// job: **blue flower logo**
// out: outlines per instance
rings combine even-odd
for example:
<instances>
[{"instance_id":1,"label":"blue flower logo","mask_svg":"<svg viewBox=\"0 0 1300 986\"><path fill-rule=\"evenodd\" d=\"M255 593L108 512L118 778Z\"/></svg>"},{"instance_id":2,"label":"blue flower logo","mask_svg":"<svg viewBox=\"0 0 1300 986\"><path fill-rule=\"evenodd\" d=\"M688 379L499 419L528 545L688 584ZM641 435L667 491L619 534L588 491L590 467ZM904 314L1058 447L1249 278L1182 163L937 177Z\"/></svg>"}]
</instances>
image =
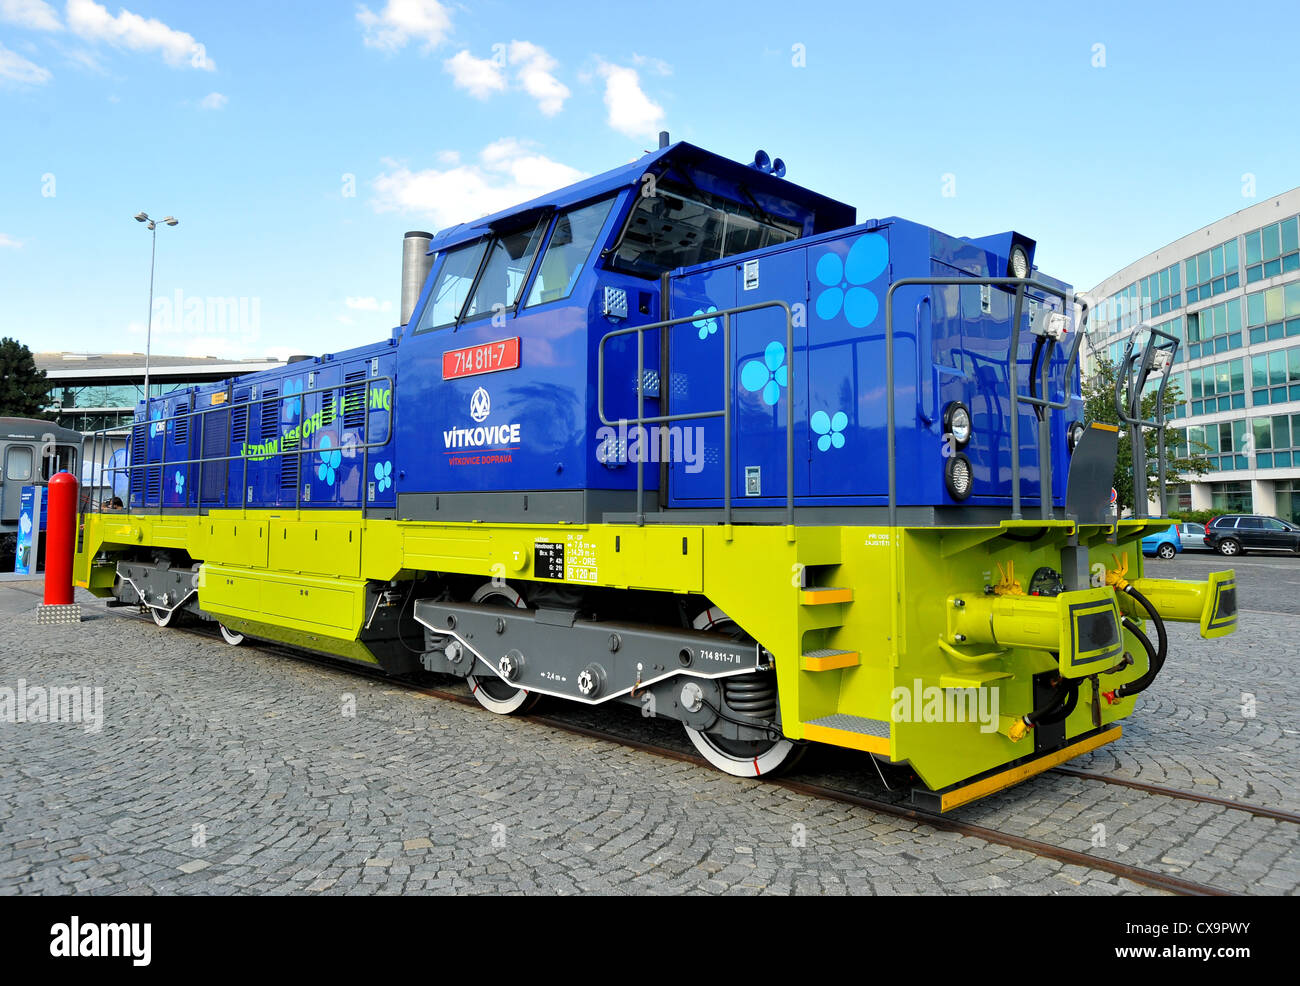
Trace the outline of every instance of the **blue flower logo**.
<instances>
[{"instance_id":1,"label":"blue flower logo","mask_svg":"<svg viewBox=\"0 0 1300 986\"><path fill-rule=\"evenodd\" d=\"M185 479L184 475L178 470L174 475L174 489L177 494L183 494Z\"/></svg>"},{"instance_id":2,"label":"blue flower logo","mask_svg":"<svg viewBox=\"0 0 1300 986\"><path fill-rule=\"evenodd\" d=\"M856 238L843 261L837 253L825 253L816 264L815 272L818 281L823 287L815 302L817 316L825 321L835 318L842 310L848 323L855 328L864 328L873 322L879 310L878 301L874 293L864 286L872 281L884 271L888 263L888 241L880 234L868 233Z\"/></svg>"},{"instance_id":3,"label":"blue flower logo","mask_svg":"<svg viewBox=\"0 0 1300 986\"><path fill-rule=\"evenodd\" d=\"M155 437L164 433L166 429L166 425L162 420L164 413L163 408L156 408L151 411L150 416L152 423L150 427L150 433L151 437Z\"/></svg>"},{"instance_id":4,"label":"blue flower logo","mask_svg":"<svg viewBox=\"0 0 1300 986\"><path fill-rule=\"evenodd\" d=\"M697 309L694 315L706 317L697 319L691 323L698 329L699 338L704 341L708 336L716 333L718 328L718 320L707 316L717 311L716 306L711 305L706 309Z\"/></svg>"},{"instance_id":5,"label":"blue flower logo","mask_svg":"<svg viewBox=\"0 0 1300 986\"><path fill-rule=\"evenodd\" d=\"M820 436L817 443L820 451L824 452L832 448L843 448L846 442L843 432L848 423L848 417L843 411L837 411L832 417L824 411L817 411L812 415L810 423L812 430Z\"/></svg>"},{"instance_id":6,"label":"blue flower logo","mask_svg":"<svg viewBox=\"0 0 1300 986\"><path fill-rule=\"evenodd\" d=\"M340 450L332 447L333 443L329 435L321 437L320 450L321 463L318 467L317 472L318 477L329 486L334 486L337 471L341 463L342 457Z\"/></svg>"},{"instance_id":7,"label":"blue flower logo","mask_svg":"<svg viewBox=\"0 0 1300 986\"><path fill-rule=\"evenodd\" d=\"M741 382L745 389L752 392L761 392L765 403L770 406L778 404L781 388L788 386L788 369L785 363L785 348L780 342L774 341L768 344L764 352L763 361L751 360L742 367Z\"/></svg>"},{"instance_id":8,"label":"blue flower logo","mask_svg":"<svg viewBox=\"0 0 1300 986\"><path fill-rule=\"evenodd\" d=\"M377 482L377 488L380 493L392 486L392 461L385 461L386 462L376 464L374 468L374 475Z\"/></svg>"},{"instance_id":9,"label":"blue flower logo","mask_svg":"<svg viewBox=\"0 0 1300 986\"><path fill-rule=\"evenodd\" d=\"M301 407L302 396L289 396L291 395L301 395L304 390L304 384L302 380L290 380L285 383L283 392L286 399L284 403L284 413L287 418L297 418Z\"/></svg>"}]
</instances>

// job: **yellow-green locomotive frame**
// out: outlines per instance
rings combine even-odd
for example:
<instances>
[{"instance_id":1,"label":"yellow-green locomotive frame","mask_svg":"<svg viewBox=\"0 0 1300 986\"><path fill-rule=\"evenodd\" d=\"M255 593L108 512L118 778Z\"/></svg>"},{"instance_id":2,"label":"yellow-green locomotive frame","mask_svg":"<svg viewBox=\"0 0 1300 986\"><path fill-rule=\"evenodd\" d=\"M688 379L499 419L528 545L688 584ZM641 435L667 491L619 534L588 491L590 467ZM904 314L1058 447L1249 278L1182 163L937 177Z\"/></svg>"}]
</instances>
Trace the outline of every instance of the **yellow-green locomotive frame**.
<instances>
[{"instance_id":1,"label":"yellow-green locomotive frame","mask_svg":"<svg viewBox=\"0 0 1300 986\"><path fill-rule=\"evenodd\" d=\"M1102 698L1147 671L1142 649L1129 631L1093 653L1076 639L1078 612L1141 619L1119 583L1143 586L1166 620L1197 622L1203 636L1220 636L1236 629L1233 573L1220 573L1203 584L1129 578L1142 570L1141 536L1169 524L1164 520L1123 520L1111 525L1079 525L1067 520L1035 519L967 527L780 526L656 524L532 525L422 522L364 517L361 512L214 510L205 515L86 514L77 562L77 582L101 597L113 594L116 560L160 549L186 553L196 563L192 587L201 609L232 629L364 663L378 663L360 639L369 585L408 581L421 573L644 590L699 598L725 612L772 656L784 737L857 749L912 767L942 810L984 795L1115 739L1136 698ZM1064 723L1064 744L1036 753L1023 719L1035 706L1035 675L1095 676ZM1086 550L1093 587L1044 597L1028 595L1025 576L1042 567L1062 569L1062 550ZM545 580L535 569L536 545L565 543L580 563L567 567L565 580Z\"/></svg>"}]
</instances>

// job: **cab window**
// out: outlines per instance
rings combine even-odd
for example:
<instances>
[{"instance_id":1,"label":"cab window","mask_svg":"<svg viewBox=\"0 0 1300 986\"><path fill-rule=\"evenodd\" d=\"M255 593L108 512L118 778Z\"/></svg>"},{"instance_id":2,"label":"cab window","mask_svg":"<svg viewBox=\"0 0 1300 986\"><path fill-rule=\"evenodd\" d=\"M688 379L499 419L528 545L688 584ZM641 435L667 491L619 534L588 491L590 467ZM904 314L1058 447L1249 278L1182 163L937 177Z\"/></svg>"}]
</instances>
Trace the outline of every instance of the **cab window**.
<instances>
[{"instance_id":1,"label":"cab window","mask_svg":"<svg viewBox=\"0 0 1300 986\"><path fill-rule=\"evenodd\" d=\"M557 220L526 303L531 306L563 299L570 295L608 216L613 199L606 200L561 213Z\"/></svg>"},{"instance_id":2,"label":"cab window","mask_svg":"<svg viewBox=\"0 0 1300 986\"><path fill-rule=\"evenodd\" d=\"M644 276L657 276L666 271L790 241L798 237L800 229L750 207L716 197L699 190L686 190L661 182L654 195L641 198L632 212L614 253L611 266L626 273Z\"/></svg>"},{"instance_id":3,"label":"cab window","mask_svg":"<svg viewBox=\"0 0 1300 986\"><path fill-rule=\"evenodd\" d=\"M450 325L455 323L468 297L488 245L487 241L481 241L448 252L433 286L430 295L415 331L421 332Z\"/></svg>"},{"instance_id":4,"label":"cab window","mask_svg":"<svg viewBox=\"0 0 1300 986\"><path fill-rule=\"evenodd\" d=\"M495 237L492 242L486 264L463 314L464 320L515 307L546 228L547 219L542 219L532 227Z\"/></svg>"}]
</instances>

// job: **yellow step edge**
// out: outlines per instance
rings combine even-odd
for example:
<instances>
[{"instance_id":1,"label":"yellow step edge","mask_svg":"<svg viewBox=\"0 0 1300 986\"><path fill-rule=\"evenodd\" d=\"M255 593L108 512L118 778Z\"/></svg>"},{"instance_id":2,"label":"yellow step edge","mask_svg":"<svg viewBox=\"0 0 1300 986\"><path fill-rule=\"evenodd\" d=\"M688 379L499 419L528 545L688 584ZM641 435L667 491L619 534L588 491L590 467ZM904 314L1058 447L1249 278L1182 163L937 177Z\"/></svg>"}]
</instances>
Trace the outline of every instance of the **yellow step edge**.
<instances>
[{"instance_id":1,"label":"yellow step edge","mask_svg":"<svg viewBox=\"0 0 1300 986\"><path fill-rule=\"evenodd\" d=\"M852 602L854 591L850 588L826 587L817 587L801 589L801 604L806 605L822 605Z\"/></svg>"},{"instance_id":2,"label":"yellow step edge","mask_svg":"<svg viewBox=\"0 0 1300 986\"><path fill-rule=\"evenodd\" d=\"M1082 754L1119 739L1122 734L1122 727L1117 724L1101 732L1043 757L1016 766L994 775L945 793L940 796L940 810L944 812L1012 786L1027 778L1041 773Z\"/></svg>"},{"instance_id":3,"label":"yellow step edge","mask_svg":"<svg viewBox=\"0 0 1300 986\"><path fill-rule=\"evenodd\" d=\"M807 740L889 756L891 752L889 739L846 730L842 730L810 723L803 723L803 738Z\"/></svg>"},{"instance_id":4,"label":"yellow step edge","mask_svg":"<svg viewBox=\"0 0 1300 986\"><path fill-rule=\"evenodd\" d=\"M859 666L860 658L858 651L819 650L801 655L800 668L805 671L826 671Z\"/></svg>"}]
</instances>

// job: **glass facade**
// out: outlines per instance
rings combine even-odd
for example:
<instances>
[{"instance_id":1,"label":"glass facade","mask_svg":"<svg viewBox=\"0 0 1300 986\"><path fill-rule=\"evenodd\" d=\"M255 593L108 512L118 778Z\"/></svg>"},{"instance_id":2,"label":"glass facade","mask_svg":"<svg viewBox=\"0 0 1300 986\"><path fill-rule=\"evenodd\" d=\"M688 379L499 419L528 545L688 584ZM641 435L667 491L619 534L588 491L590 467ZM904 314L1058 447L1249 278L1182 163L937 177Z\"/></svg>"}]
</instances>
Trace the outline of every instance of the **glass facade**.
<instances>
[{"instance_id":1,"label":"glass facade","mask_svg":"<svg viewBox=\"0 0 1300 986\"><path fill-rule=\"evenodd\" d=\"M1176 455L1199 451L1209 459L1212 471L1176 489L1178 508L1253 511L1252 494L1263 497L1257 512L1276 512L1286 519L1294 519L1300 497L1300 189L1258 210L1260 215L1287 217L1256 228L1233 216L1215 226L1223 231L1216 246L1183 257L1162 249L1163 266L1108 294L1098 306L1091 339L1093 351L1119 362L1135 327L1143 322L1182 340L1170 384L1178 383L1184 403L1168 408L1169 419L1178 419L1178 427L1168 439ZM1227 235L1230 222L1240 235Z\"/></svg>"}]
</instances>

